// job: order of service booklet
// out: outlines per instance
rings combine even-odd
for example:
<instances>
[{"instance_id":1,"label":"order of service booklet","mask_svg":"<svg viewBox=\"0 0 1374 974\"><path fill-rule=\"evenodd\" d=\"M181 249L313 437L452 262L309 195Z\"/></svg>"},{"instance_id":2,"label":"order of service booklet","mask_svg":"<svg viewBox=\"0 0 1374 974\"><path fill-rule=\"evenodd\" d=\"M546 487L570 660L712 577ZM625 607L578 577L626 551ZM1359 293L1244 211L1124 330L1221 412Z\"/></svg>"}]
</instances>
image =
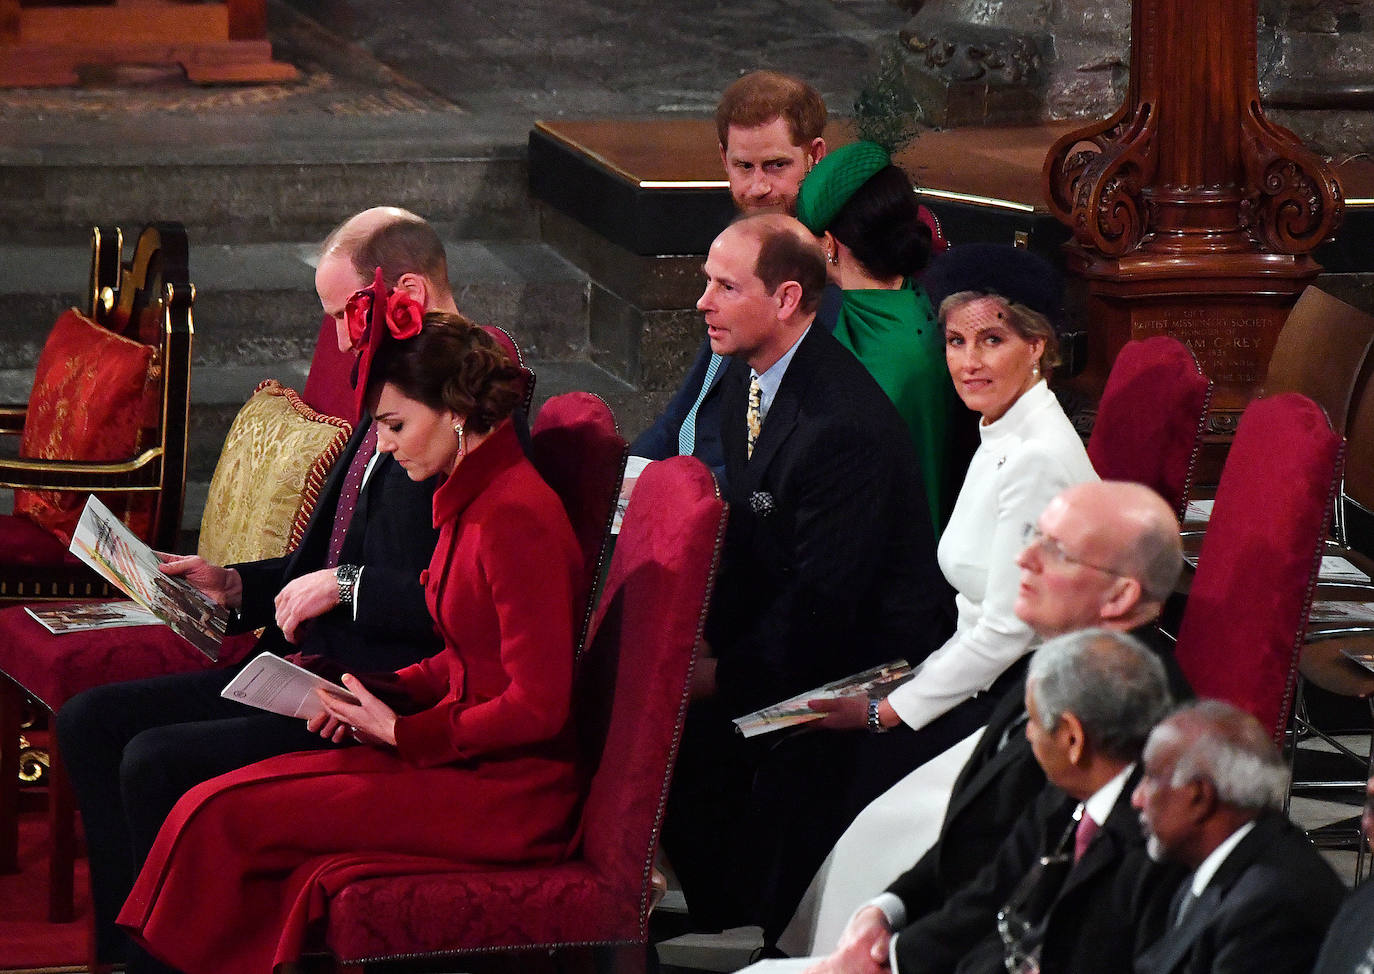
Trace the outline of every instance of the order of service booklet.
<instances>
[{"instance_id":1,"label":"order of service booklet","mask_svg":"<svg viewBox=\"0 0 1374 974\"><path fill-rule=\"evenodd\" d=\"M25 607L25 611L49 632L56 635L102 629L161 624L161 620L153 613L135 602L127 600L91 603L80 603L44 608Z\"/></svg>"},{"instance_id":2,"label":"order of service booklet","mask_svg":"<svg viewBox=\"0 0 1374 974\"><path fill-rule=\"evenodd\" d=\"M91 494L88 499L69 547L76 556L144 608L150 611L212 661L218 661L220 647L226 632L230 613L184 579L167 575L159 570L160 559L154 551L125 527L98 498Z\"/></svg>"},{"instance_id":3,"label":"order of service booklet","mask_svg":"<svg viewBox=\"0 0 1374 974\"><path fill-rule=\"evenodd\" d=\"M733 720L738 732L747 738L818 719L826 715L809 708L808 701L814 699L827 699L860 694L884 696L912 675L913 670L905 660L899 659L832 682Z\"/></svg>"},{"instance_id":4,"label":"order of service booklet","mask_svg":"<svg viewBox=\"0 0 1374 974\"><path fill-rule=\"evenodd\" d=\"M358 698L347 689L270 652L263 652L248 663L221 692L222 697L277 714L308 719L322 712L323 708L315 691L320 688L350 703L359 704Z\"/></svg>"}]
</instances>

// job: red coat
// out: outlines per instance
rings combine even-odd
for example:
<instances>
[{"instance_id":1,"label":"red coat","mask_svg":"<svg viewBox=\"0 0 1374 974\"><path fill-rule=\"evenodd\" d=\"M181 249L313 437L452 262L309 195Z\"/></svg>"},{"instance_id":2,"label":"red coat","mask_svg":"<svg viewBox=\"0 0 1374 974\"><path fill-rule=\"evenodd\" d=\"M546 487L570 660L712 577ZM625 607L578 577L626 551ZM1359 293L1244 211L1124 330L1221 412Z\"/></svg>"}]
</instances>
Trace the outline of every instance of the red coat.
<instances>
[{"instance_id":1,"label":"red coat","mask_svg":"<svg viewBox=\"0 0 1374 974\"><path fill-rule=\"evenodd\" d=\"M571 849L581 794L570 715L574 614L587 589L580 552L560 501L527 463L508 421L466 458L434 497L434 517L441 536L424 580L430 609L446 645L440 654L399 672L402 684L426 710L396 721L397 749L361 746L275 757L200 784L181 799L165 823L118 920L157 956L189 973L254 974L300 957L308 923L323 914L329 894L353 879L392 873L558 860Z\"/></svg>"}]
</instances>

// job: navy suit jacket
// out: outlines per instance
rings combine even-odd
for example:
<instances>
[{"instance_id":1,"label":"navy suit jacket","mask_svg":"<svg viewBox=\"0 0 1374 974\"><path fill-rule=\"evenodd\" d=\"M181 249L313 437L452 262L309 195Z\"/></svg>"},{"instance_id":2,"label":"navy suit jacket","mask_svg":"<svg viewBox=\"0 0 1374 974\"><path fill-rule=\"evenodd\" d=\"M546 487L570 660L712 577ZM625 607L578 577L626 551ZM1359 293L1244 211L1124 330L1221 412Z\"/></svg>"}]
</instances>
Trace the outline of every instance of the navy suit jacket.
<instances>
[{"instance_id":1,"label":"navy suit jacket","mask_svg":"<svg viewBox=\"0 0 1374 974\"><path fill-rule=\"evenodd\" d=\"M704 339L682 384L654 423L634 440L630 447L631 455L659 460L678 455L680 429L685 418L701 393L712 353L708 342ZM707 464L718 479L723 481L724 461L720 438L720 380L725 371L723 367L717 370L698 410L693 455ZM815 322L829 332L834 328L843 293L837 286L827 284Z\"/></svg>"},{"instance_id":2,"label":"navy suit jacket","mask_svg":"<svg viewBox=\"0 0 1374 974\"><path fill-rule=\"evenodd\" d=\"M942 643L952 628L952 594L936 563L934 536L924 504L923 481L906 427L885 394L855 357L822 328L812 327L800 342L770 406L751 459L746 457L746 413L750 368L741 360L732 360L721 382L721 430L730 518L707 636L717 658L717 692L727 709L739 714L899 656L916 664Z\"/></svg>"},{"instance_id":3,"label":"navy suit jacket","mask_svg":"<svg viewBox=\"0 0 1374 974\"><path fill-rule=\"evenodd\" d=\"M284 655L296 652L329 657L347 668L363 671L392 671L436 653L443 647L435 632L419 579L430 560L439 534L433 525L432 497L439 478L415 483L388 453L380 455L362 490L342 548L341 563L361 565L365 569L358 591L356 621L350 609L336 608L308 623L299 645L289 644L275 623L274 598L289 581L324 567L342 482L371 421L360 422L327 480L298 547L284 557L235 565L243 581L243 600L239 616L239 629L267 627L257 647Z\"/></svg>"},{"instance_id":4,"label":"navy suit jacket","mask_svg":"<svg viewBox=\"0 0 1374 974\"><path fill-rule=\"evenodd\" d=\"M1263 813L1252 830L1233 850L1177 925L1171 925L1160 939L1135 960L1135 974L1308 974L1345 893L1345 887L1303 833L1278 812ZM1177 896L1170 917L1177 914Z\"/></svg>"}]
</instances>

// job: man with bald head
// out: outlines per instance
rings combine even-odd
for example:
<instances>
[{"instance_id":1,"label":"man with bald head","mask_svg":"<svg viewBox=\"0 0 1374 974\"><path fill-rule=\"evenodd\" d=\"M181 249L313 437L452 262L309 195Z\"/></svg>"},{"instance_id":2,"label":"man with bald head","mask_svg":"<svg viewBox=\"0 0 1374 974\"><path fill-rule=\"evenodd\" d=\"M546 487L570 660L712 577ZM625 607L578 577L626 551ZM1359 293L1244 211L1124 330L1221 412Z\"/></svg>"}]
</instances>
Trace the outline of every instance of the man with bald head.
<instances>
[{"instance_id":1,"label":"man with bald head","mask_svg":"<svg viewBox=\"0 0 1374 974\"><path fill-rule=\"evenodd\" d=\"M694 672L694 696L670 797L663 844L682 882L694 924L710 929L753 922L758 912L758 876L778 838L790 829L806 830L810 809L790 800L787 775L777 795L750 794L755 773L777 740L739 738L730 721L764 705L901 655L917 663L951 631L951 597L939 571L917 460L900 416L863 366L813 319L825 280L824 258L812 236L792 217L771 213L739 219L716 238L705 261L705 289L699 301L712 351L731 359L721 383L721 434L731 514L703 652ZM798 770L848 767L841 750L854 744L854 735L813 735ZM751 821L748 812L775 803L797 818Z\"/></svg>"},{"instance_id":2,"label":"man with bald head","mask_svg":"<svg viewBox=\"0 0 1374 974\"><path fill-rule=\"evenodd\" d=\"M376 454L371 420L364 416L327 480L299 546L285 557L223 567L194 556L170 558L163 570L182 576L232 611L237 632L266 627L255 649L322 657L352 672L391 671L439 651L419 579L438 539L432 520L433 480L415 483L388 454ZM98 959L109 963L126 957L141 971L153 964L114 927L114 919L163 820L177 799L194 784L269 756L330 745L306 731L302 721L258 711L218 696L237 667L107 685L77 695L60 710L55 723L64 760L81 808L89 852ZM425 310L455 311L442 242L424 219L396 207L376 207L351 217L330 234L321 249L315 279L322 307L337 323L340 351L350 350L343 308L355 292L371 283L379 266L387 286L408 292Z\"/></svg>"},{"instance_id":3,"label":"man with bald head","mask_svg":"<svg viewBox=\"0 0 1374 974\"><path fill-rule=\"evenodd\" d=\"M1135 960L1135 974L1308 974L1344 895L1344 885L1299 828L1282 813L1290 770L1267 732L1253 716L1223 701L1209 700L1185 706L1157 724L1144 748L1144 773L1132 796L1153 858L1177 862L1192 871L1173 902L1166 933Z\"/></svg>"},{"instance_id":4,"label":"man with bald head","mask_svg":"<svg viewBox=\"0 0 1374 974\"><path fill-rule=\"evenodd\" d=\"M1015 613L1045 639L1093 627L1133 633L1162 657L1174 698L1191 695L1166 642L1153 624L1178 579L1183 561L1177 521L1167 503L1151 489L1135 483L1106 481L1072 485L1054 498L1026 533L1026 546L1017 560L1022 572ZM1008 689L955 782L938 838L922 858L877 898L854 913L834 953L823 962L826 972L873 973L887 964L891 932L937 910L985 866L998 844L1046 782L1025 735L1024 681Z\"/></svg>"}]
</instances>

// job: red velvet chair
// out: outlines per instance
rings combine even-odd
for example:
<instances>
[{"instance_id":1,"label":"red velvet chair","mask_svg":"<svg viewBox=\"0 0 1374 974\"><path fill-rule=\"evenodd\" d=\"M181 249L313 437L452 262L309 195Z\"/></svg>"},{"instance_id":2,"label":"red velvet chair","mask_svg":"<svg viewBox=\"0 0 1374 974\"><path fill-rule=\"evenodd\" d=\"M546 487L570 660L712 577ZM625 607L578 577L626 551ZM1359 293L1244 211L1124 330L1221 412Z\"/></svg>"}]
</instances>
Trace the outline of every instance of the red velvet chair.
<instances>
[{"instance_id":1,"label":"red velvet chair","mask_svg":"<svg viewBox=\"0 0 1374 974\"><path fill-rule=\"evenodd\" d=\"M1134 481L1157 490L1181 519L1200 445L1211 394L1211 382L1202 373L1194 356L1185 344L1171 337L1161 336L1126 343L1118 355L1106 383L1087 450L1096 472L1104 479Z\"/></svg>"},{"instance_id":2,"label":"red velvet chair","mask_svg":"<svg viewBox=\"0 0 1374 974\"><path fill-rule=\"evenodd\" d=\"M611 530L629 445L618 433L612 412L602 399L589 392L571 392L550 398L542 406L531 430L533 465L562 501L581 548L590 584L587 605L578 622L578 646L580 651L595 601L596 587L610 546Z\"/></svg>"},{"instance_id":3,"label":"red velvet chair","mask_svg":"<svg viewBox=\"0 0 1374 974\"><path fill-rule=\"evenodd\" d=\"M73 308L58 319L37 364L33 394L24 406L0 407L0 433L20 436L18 459L0 459L0 487L15 488L14 515L0 516L0 604L110 595L110 586L66 550L70 534L87 494L93 491L144 540L163 548L174 547L180 527L185 481L194 290L187 279L187 240L180 224L162 223L144 228L130 263L121 261L119 230L93 230L90 304L85 315Z\"/></svg>"},{"instance_id":4,"label":"red velvet chair","mask_svg":"<svg viewBox=\"0 0 1374 974\"><path fill-rule=\"evenodd\" d=\"M623 958L631 964L644 962L652 887L650 877L670 777L685 714L695 649L701 633L725 524L725 510L710 472L695 458L679 457L651 465L639 479L618 538L587 649L579 660L574 698L591 782L581 821L582 846L575 858L559 864L488 871L383 877L354 881L332 898L324 936L327 949L346 970L358 971L370 961L522 951L585 953L595 947L624 947Z\"/></svg>"},{"instance_id":5,"label":"red velvet chair","mask_svg":"<svg viewBox=\"0 0 1374 974\"><path fill-rule=\"evenodd\" d=\"M1252 402L1244 413L1224 467L1178 635L1175 658L1197 696L1225 699L1255 715L1281 744L1287 728L1298 677L1298 663L1326 530L1343 463L1344 445L1320 407L1303 395L1287 393Z\"/></svg>"}]
</instances>

